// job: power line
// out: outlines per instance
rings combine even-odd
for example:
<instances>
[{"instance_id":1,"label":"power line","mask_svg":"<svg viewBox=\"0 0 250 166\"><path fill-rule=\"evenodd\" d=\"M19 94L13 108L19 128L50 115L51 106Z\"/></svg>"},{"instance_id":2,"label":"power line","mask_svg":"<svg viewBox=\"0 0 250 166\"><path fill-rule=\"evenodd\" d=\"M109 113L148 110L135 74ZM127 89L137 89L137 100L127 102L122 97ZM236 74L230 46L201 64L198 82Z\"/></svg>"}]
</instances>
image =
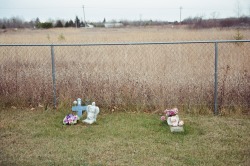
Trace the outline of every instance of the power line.
<instances>
[{"instance_id":1,"label":"power line","mask_svg":"<svg viewBox=\"0 0 250 166\"><path fill-rule=\"evenodd\" d=\"M79 9L83 7L77 7L71 6L73 7L67 6L69 7L34 7L30 8L24 7L0 7L1 10L13 10L18 9L16 10L23 9L31 10L44 9ZM151 8L135 7L86 7L84 8L91 9L143 9L148 10L152 9L163 10L178 10L181 8L169 8L165 7L155 8ZM225 11L234 10L236 9L230 8L185 8L185 10L220 10ZM243 8L240 9L245 9L249 10L249 8L247 7Z\"/></svg>"}]
</instances>

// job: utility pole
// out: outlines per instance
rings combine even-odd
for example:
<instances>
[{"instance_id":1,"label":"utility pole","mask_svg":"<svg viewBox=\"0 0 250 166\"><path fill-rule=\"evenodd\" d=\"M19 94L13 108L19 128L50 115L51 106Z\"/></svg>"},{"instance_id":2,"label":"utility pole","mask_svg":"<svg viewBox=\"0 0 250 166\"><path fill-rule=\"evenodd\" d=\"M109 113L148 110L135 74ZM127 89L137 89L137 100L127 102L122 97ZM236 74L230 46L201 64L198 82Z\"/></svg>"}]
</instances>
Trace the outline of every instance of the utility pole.
<instances>
[{"instance_id":1,"label":"utility pole","mask_svg":"<svg viewBox=\"0 0 250 166\"><path fill-rule=\"evenodd\" d=\"M182 7L180 7L180 25L181 23L181 13Z\"/></svg>"},{"instance_id":2,"label":"utility pole","mask_svg":"<svg viewBox=\"0 0 250 166\"><path fill-rule=\"evenodd\" d=\"M77 27L77 15L75 21L76 29Z\"/></svg>"},{"instance_id":3,"label":"utility pole","mask_svg":"<svg viewBox=\"0 0 250 166\"><path fill-rule=\"evenodd\" d=\"M249 5L249 18L250 16L250 3Z\"/></svg>"},{"instance_id":4,"label":"utility pole","mask_svg":"<svg viewBox=\"0 0 250 166\"><path fill-rule=\"evenodd\" d=\"M141 28L142 20L142 14L140 14L140 26Z\"/></svg>"},{"instance_id":5,"label":"utility pole","mask_svg":"<svg viewBox=\"0 0 250 166\"><path fill-rule=\"evenodd\" d=\"M82 6L83 8L83 12L84 20L85 28L86 26L85 13L84 9L84 5Z\"/></svg>"},{"instance_id":6,"label":"utility pole","mask_svg":"<svg viewBox=\"0 0 250 166\"><path fill-rule=\"evenodd\" d=\"M240 2L241 1L237 0L235 6L236 4L236 8L235 10L238 20L240 18L241 12L241 7Z\"/></svg>"}]
</instances>

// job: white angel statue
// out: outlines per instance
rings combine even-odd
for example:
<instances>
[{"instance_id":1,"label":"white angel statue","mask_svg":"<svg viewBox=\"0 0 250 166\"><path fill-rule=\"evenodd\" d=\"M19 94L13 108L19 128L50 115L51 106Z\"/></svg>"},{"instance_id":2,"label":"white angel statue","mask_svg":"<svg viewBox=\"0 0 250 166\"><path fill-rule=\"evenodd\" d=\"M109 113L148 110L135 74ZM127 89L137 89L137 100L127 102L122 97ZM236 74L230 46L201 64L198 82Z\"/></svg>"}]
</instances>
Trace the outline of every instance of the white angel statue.
<instances>
[{"instance_id":1,"label":"white angel statue","mask_svg":"<svg viewBox=\"0 0 250 166\"><path fill-rule=\"evenodd\" d=\"M99 107L95 106L95 102L92 102L92 105L88 105L87 108L86 113L87 111L87 119L86 119L82 121L88 124L91 124L95 122L96 122L97 115L99 112Z\"/></svg>"}]
</instances>

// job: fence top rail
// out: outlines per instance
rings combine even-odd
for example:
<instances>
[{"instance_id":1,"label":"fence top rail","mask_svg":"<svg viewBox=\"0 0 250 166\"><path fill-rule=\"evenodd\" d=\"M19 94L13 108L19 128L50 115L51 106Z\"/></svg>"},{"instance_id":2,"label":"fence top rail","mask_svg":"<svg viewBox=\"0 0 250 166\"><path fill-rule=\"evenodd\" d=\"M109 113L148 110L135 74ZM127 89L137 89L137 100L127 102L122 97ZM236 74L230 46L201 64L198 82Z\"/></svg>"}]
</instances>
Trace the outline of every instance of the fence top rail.
<instances>
[{"instance_id":1,"label":"fence top rail","mask_svg":"<svg viewBox=\"0 0 250 166\"><path fill-rule=\"evenodd\" d=\"M185 41L167 42L129 42L107 43L82 43L76 44L0 44L0 46L102 46L119 45L156 45L173 44L198 44L217 43L227 43L244 42L250 42L250 40L211 40L209 41Z\"/></svg>"}]
</instances>

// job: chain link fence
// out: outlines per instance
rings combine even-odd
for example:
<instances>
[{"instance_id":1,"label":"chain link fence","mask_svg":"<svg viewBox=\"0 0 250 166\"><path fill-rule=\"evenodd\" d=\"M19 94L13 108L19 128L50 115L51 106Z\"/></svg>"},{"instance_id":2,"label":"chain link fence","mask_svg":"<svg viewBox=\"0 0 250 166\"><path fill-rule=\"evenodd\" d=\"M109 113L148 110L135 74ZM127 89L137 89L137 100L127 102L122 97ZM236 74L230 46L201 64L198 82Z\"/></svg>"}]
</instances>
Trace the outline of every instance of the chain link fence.
<instances>
[{"instance_id":1,"label":"chain link fence","mask_svg":"<svg viewBox=\"0 0 250 166\"><path fill-rule=\"evenodd\" d=\"M243 41L215 41L160 43L120 43L98 44L43 45L0 45L0 92L1 104L5 106L20 105L24 106L51 105L55 106L65 102L71 106L72 101L79 97L87 102L94 101L101 107L109 109L129 109L152 111L159 110L175 106L180 107L187 111L191 111L195 109L199 111L209 110L217 113L217 109L221 110L229 108L232 110L240 108L249 112L250 98L250 40Z\"/></svg>"}]
</instances>

